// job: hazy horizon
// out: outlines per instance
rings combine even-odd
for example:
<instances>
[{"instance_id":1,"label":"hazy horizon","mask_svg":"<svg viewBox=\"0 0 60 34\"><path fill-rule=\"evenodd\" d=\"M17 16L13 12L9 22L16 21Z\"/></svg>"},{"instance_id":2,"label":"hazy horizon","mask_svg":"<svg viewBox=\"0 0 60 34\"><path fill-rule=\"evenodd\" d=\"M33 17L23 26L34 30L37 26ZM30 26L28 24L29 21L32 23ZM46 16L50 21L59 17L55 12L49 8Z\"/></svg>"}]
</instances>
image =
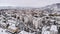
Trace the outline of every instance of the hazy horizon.
<instances>
[{"instance_id":1,"label":"hazy horizon","mask_svg":"<svg viewBox=\"0 0 60 34\"><path fill-rule=\"evenodd\" d=\"M58 3L60 3L60 0L0 0L0 6L14 6L27 7L42 7L53 4Z\"/></svg>"}]
</instances>

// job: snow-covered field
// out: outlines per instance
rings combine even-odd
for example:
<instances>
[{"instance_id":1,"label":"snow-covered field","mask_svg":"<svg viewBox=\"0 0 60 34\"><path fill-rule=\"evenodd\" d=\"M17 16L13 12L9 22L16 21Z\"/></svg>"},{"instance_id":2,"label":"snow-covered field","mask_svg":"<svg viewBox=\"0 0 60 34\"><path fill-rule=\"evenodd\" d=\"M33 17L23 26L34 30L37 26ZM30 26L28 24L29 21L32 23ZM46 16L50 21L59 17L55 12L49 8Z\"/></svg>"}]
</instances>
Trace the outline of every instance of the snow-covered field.
<instances>
[{"instance_id":1,"label":"snow-covered field","mask_svg":"<svg viewBox=\"0 0 60 34\"><path fill-rule=\"evenodd\" d=\"M9 33L5 32L7 30L0 28L0 34L7 34Z\"/></svg>"},{"instance_id":2,"label":"snow-covered field","mask_svg":"<svg viewBox=\"0 0 60 34\"><path fill-rule=\"evenodd\" d=\"M12 34L7 32L6 33L6 29L0 28L0 34ZM17 34L33 34L35 33L31 33L24 31L22 31Z\"/></svg>"}]
</instances>

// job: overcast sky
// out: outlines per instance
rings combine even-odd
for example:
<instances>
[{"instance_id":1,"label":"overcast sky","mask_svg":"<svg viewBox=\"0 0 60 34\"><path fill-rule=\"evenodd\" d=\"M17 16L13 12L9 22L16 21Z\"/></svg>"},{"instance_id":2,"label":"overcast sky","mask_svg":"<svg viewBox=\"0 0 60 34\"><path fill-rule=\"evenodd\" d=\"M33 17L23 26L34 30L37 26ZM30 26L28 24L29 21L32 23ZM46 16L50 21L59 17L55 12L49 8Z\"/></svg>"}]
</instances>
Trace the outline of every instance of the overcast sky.
<instances>
[{"instance_id":1,"label":"overcast sky","mask_svg":"<svg viewBox=\"0 0 60 34\"><path fill-rule=\"evenodd\" d=\"M60 3L60 0L0 0L0 6L14 6L27 7L43 7L47 5L55 4L56 3Z\"/></svg>"}]
</instances>

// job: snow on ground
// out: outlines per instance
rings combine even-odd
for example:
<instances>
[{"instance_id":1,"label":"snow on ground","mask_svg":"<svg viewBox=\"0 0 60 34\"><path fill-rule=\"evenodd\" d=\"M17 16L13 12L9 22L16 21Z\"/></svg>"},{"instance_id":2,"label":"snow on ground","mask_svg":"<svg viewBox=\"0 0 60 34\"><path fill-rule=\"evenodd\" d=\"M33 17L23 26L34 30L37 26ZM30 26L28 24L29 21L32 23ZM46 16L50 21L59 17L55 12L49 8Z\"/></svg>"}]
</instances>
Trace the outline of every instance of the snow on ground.
<instances>
[{"instance_id":1,"label":"snow on ground","mask_svg":"<svg viewBox=\"0 0 60 34\"><path fill-rule=\"evenodd\" d=\"M9 33L5 32L7 30L0 28L0 34L7 34Z\"/></svg>"},{"instance_id":2,"label":"snow on ground","mask_svg":"<svg viewBox=\"0 0 60 34\"><path fill-rule=\"evenodd\" d=\"M31 33L24 31L22 31L18 34L33 34L35 33Z\"/></svg>"},{"instance_id":3,"label":"snow on ground","mask_svg":"<svg viewBox=\"0 0 60 34\"><path fill-rule=\"evenodd\" d=\"M0 28L0 34L10 34L12 33L7 33L6 30L7 29ZM25 31L21 31L21 32L17 34L33 34L35 33L30 33Z\"/></svg>"}]
</instances>

